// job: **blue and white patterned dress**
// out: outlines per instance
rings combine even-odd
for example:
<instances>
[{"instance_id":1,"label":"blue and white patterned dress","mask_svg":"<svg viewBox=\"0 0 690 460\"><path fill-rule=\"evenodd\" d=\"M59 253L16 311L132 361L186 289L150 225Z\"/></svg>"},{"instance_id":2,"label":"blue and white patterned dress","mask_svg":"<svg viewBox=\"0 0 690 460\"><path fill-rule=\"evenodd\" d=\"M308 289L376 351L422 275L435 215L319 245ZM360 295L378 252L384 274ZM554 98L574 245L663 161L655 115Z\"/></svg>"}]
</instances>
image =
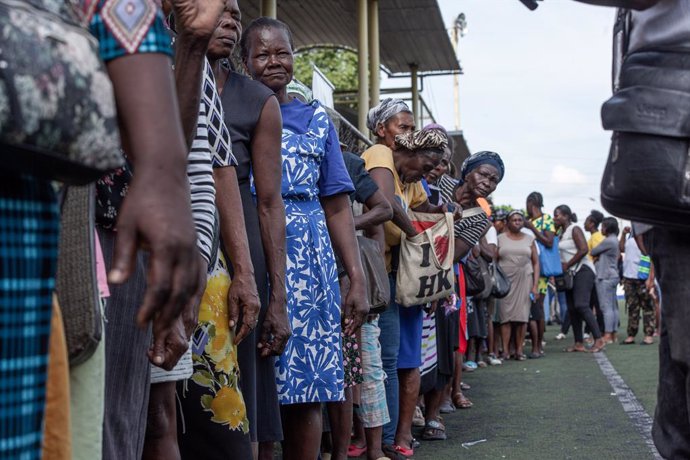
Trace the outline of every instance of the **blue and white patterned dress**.
<instances>
[{"instance_id":1,"label":"blue and white patterned dress","mask_svg":"<svg viewBox=\"0 0 690 460\"><path fill-rule=\"evenodd\" d=\"M333 148L334 129L324 109L317 101L308 106L297 101L281 106L284 122L282 141L282 192L286 213L287 258L286 279L288 315L293 333L283 353L276 362L276 380L281 404L339 401L343 399L344 377L341 345L340 306L341 300L335 258L328 232L325 215L319 200L325 193L324 175L339 176L340 168L346 174L339 147L336 141L338 159ZM289 120L304 114L305 107L314 111L305 133L297 133L288 128ZM346 175L347 181L338 183L339 177L335 179L337 188L331 188L331 194L351 191L353 186Z\"/></svg>"}]
</instances>

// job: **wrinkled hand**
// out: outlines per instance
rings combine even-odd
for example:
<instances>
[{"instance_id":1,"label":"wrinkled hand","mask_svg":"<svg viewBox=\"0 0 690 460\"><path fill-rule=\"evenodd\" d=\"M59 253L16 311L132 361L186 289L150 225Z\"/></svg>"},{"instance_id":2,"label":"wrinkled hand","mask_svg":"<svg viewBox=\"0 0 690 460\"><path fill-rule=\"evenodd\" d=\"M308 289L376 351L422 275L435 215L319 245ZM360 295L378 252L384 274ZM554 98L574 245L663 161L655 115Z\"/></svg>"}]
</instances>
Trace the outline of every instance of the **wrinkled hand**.
<instances>
[{"instance_id":1,"label":"wrinkled hand","mask_svg":"<svg viewBox=\"0 0 690 460\"><path fill-rule=\"evenodd\" d=\"M234 341L235 345L239 344L243 339L247 337L257 325L260 306L260 302L253 273L249 272L245 273L236 273L229 290L228 295L229 323L230 329L234 329L238 324L241 310L242 316L242 323L236 331L236 335Z\"/></svg>"},{"instance_id":2,"label":"wrinkled hand","mask_svg":"<svg viewBox=\"0 0 690 460\"><path fill-rule=\"evenodd\" d=\"M199 286L196 292L184 310L181 315L187 339L190 339L198 324L198 317L200 305L206 287L207 277L208 265L204 258L199 253L198 262L200 266L199 273Z\"/></svg>"},{"instance_id":3,"label":"wrinkled hand","mask_svg":"<svg viewBox=\"0 0 690 460\"><path fill-rule=\"evenodd\" d=\"M353 335L359 329L369 312L369 306L367 298L364 278L360 279L349 280L349 288L346 295L342 297L342 319L343 333L346 335Z\"/></svg>"},{"instance_id":4,"label":"wrinkled hand","mask_svg":"<svg viewBox=\"0 0 690 460\"><path fill-rule=\"evenodd\" d=\"M153 335L154 339L148 351L148 357L151 363L168 371L172 370L187 350L189 346L189 341L186 335L182 318L180 316L170 329L162 326L155 318L153 322Z\"/></svg>"},{"instance_id":5,"label":"wrinkled hand","mask_svg":"<svg viewBox=\"0 0 690 460\"><path fill-rule=\"evenodd\" d=\"M146 292L137 316L138 326L144 327L155 318L159 332L173 328L173 324L198 290L201 277L198 261L199 254L196 244L196 234L191 213L188 182L183 170L180 178L161 174L155 177L155 187L150 184L154 181L143 174L135 175L120 211L117 223L117 233L112 268L109 274L109 281L114 284L124 283L134 269L137 250L143 248L149 252Z\"/></svg>"},{"instance_id":6,"label":"wrinkled hand","mask_svg":"<svg viewBox=\"0 0 690 460\"><path fill-rule=\"evenodd\" d=\"M175 17L175 22L178 33L190 33L197 37L210 39L217 25L220 16L224 8L224 0L170 0L172 5Z\"/></svg>"},{"instance_id":7,"label":"wrinkled hand","mask_svg":"<svg viewBox=\"0 0 690 460\"><path fill-rule=\"evenodd\" d=\"M257 345L260 350L261 357L267 357L273 355L278 356L282 354L284 350L288 340L292 333L288 319L286 305L286 301L272 301L268 307L262 325L261 335L259 344Z\"/></svg>"},{"instance_id":8,"label":"wrinkled hand","mask_svg":"<svg viewBox=\"0 0 690 460\"><path fill-rule=\"evenodd\" d=\"M462 218L463 209L461 205L457 203L454 202L449 204L447 203L443 204L441 209L444 213L449 212L453 214L453 217L454 221L459 220Z\"/></svg>"},{"instance_id":9,"label":"wrinkled hand","mask_svg":"<svg viewBox=\"0 0 690 460\"><path fill-rule=\"evenodd\" d=\"M438 301L435 301L428 303L426 307L425 305L424 311L429 315L430 315L436 312L438 305Z\"/></svg>"}]
</instances>

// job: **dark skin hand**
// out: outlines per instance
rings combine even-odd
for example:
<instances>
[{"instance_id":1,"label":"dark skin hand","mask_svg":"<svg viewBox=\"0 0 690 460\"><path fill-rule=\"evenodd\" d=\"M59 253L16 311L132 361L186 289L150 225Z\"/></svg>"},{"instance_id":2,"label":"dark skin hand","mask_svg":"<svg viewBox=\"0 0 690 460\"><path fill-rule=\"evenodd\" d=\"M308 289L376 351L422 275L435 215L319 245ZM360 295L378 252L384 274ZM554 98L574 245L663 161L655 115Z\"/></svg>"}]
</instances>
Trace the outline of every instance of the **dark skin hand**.
<instances>
[{"instance_id":1,"label":"dark skin hand","mask_svg":"<svg viewBox=\"0 0 690 460\"><path fill-rule=\"evenodd\" d=\"M495 261L497 257L497 247L494 243L490 244L487 241L486 237L481 237L479 244L481 256L487 261L490 262Z\"/></svg>"},{"instance_id":2,"label":"dark skin hand","mask_svg":"<svg viewBox=\"0 0 690 460\"><path fill-rule=\"evenodd\" d=\"M538 241L548 248L552 248L554 241L555 233L551 231L546 231L542 232L538 230L532 222L532 220L541 218L543 215L542 211L537 207L530 204L528 206L528 213L531 219L525 219L524 227L532 231Z\"/></svg>"},{"instance_id":3,"label":"dark skin hand","mask_svg":"<svg viewBox=\"0 0 690 460\"><path fill-rule=\"evenodd\" d=\"M281 150L282 120L277 99L270 97L263 108L251 141L251 152L261 237L269 276L270 287L269 302L261 331L259 346L263 357L282 354L291 334L290 325L288 319L285 281L286 257L285 226L285 209L281 194L282 166Z\"/></svg>"},{"instance_id":4,"label":"dark skin hand","mask_svg":"<svg viewBox=\"0 0 690 460\"><path fill-rule=\"evenodd\" d=\"M364 275L355 234L354 223L348 194L342 193L333 196L321 198L321 203L325 213L328 228L334 250L340 255L344 266L350 280L350 288L345 298L342 302L342 312L343 334L352 335L359 329L369 312L369 306L366 297L366 288Z\"/></svg>"},{"instance_id":5,"label":"dark skin hand","mask_svg":"<svg viewBox=\"0 0 690 460\"><path fill-rule=\"evenodd\" d=\"M123 283L133 272L136 253L141 247L149 252L149 263L147 271L147 290L137 316L137 323L143 328L153 319L154 341L153 363L159 365L164 362L165 337L173 333L173 325L199 288L200 279L196 235L191 212L186 167L187 150L181 126L170 60L166 55L152 53L126 56L108 62L107 69L112 81L119 117L123 147L132 161L136 171L118 216L116 245L109 280L113 284Z\"/></svg>"},{"instance_id":6,"label":"dark skin hand","mask_svg":"<svg viewBox=\"0 0 690 460\"><path fill-rule=\"evenodd\" d=\"M177 0L165 0L162 5L166 15L174 12L177 18L176 27L178 32L175 48L175 82L183 130L189 150L195 136L198 119L200 92L204 60L204 53L210 39L209 30L212 31L222 8L222 0L210 1L198 6L189 2ZM170 371L188 348L188 341L198 321L199 305L206 283L207 262L199 255L201 269L199 271L199 288L176 322L172 333L166 336L163 350L157 350L156 346L160 347L160 343L156 344L155 338L148 352L149 359L153 362L154 357L163 352L164 360L160 367ZM154 337L158 334L154 331Z\"/></svg>"},{"instance_id":7,"label":"dark skin hand","mask_svg":"<svg viewBox=\"0 0 690 460\"><path fill-rule=\"evenodd\" d=\"M205 55L210 39L223 8L223 0L210 0L199 2L188 0L164 0L163 5L163 10L166 15L173 13L175 18L176 39L175 44L175 79L183 131L190 149L196 132L200 96L200 91L203 75Z\"/></svg>"},{"instance_id":8,"label":"dark skin hand","mask_svg":"<svg viewBox=\"0 0 690 460\"><path fill-rule=\"evenodd\" d=\"M393 211L388 201L380 190L377 190L366 202L365 204L368 209L365 213L354 217L355 230L365 230L391 220L393 216Z\"/></svg>"},{"instance_id":9,"label":"dark skin hand","mask_svg":"<svg viewBox=\"0 0 690 460\"><path fill-rule=\"evenodd\" d=\"M232 263L233 277L228 294L229 327L237 332L234 341L235 345L239 344L257 325L260 304L254 274L254 270L250 255L242 204L235 167L214 168L214 179L216 190L216 206L219 212L222 243ZM241 311L242 323L238 324Z\"/></svg>"}]
</instances>

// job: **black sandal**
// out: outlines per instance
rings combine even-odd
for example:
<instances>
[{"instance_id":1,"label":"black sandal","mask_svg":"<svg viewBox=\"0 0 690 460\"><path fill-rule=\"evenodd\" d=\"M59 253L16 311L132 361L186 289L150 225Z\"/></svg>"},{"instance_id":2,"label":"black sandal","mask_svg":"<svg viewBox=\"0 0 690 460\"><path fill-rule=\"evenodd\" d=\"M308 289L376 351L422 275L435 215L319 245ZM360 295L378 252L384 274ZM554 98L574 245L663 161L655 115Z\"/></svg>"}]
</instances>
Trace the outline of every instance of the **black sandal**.
<instances>
[{"instance_id":1,"label":"black sandal","mask_svg":"<svg viewBox=\"0 0 690 460\"><path fill-rule=\"evenodd\" d=\"M424 430L422 434L422 439L426 441L445 440L447 439L444 426L440 422L435 420L432 420L426 423Z\"/></svg>"}]
</instances>

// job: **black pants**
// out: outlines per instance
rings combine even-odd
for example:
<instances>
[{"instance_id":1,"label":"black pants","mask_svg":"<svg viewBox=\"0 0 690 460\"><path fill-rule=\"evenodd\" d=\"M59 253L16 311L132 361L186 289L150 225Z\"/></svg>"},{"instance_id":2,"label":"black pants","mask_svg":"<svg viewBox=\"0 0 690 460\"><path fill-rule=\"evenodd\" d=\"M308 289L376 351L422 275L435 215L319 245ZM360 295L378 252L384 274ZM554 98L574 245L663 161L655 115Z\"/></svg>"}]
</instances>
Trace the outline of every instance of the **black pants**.
<instances>
[{"instance_id":1,"label":"black pants","mask_svg":"<svg viewBox=\"0 0 690 460\"><path fill-rule=\"evenodd\" d=\"M572 326L575 342L578 343L583 343L583 321L586 323L595 340L601 338L601 333L595 317L591 307L591 295L595 280L595 273L587 266L582 266L575 276L573 284L573 289L566 292L568 312Z\"/></svg>"},{"instance_id":2,"label":"black pants","mask_svg":"<svg viewBox=\"0 0 690 460\"><path fill-rule=\"evenodd\" d=\"M663 229L653 229L645 235L645 243L652 256L656 275L661 287L662 301L662 325L659 352L659 375L658 398L652 435L656 446L662 456L669 459L690 458L690 336L688 332L690 325L690 234L686 232L676 232Z\"/></svg>"}]
</instances>

